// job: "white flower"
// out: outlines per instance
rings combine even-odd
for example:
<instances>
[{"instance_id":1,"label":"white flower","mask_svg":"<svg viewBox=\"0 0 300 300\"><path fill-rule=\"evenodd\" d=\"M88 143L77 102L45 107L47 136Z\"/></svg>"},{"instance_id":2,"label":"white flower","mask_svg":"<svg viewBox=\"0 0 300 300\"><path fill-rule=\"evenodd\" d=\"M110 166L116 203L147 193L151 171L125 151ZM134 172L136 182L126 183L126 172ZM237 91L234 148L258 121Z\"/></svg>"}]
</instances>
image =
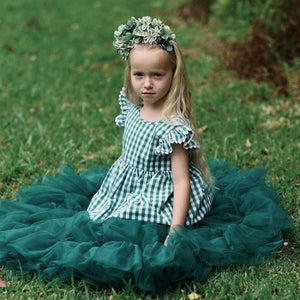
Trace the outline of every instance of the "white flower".
<instances>
[{"instance_id":1,"label":"white flower","mask_svg":"<svg viewBox=\"0 0 300 300\"><path fill-rule=\"evenodd\" d=\"M141 18L137 19L133 17L125 24L120 25L117 31L114 32L115 39L113 43L114 46L123 59L127 59L130 51L136 43L156 44L168 51L172 51L173 47L172 44L172 40L175 40L175 34L171 32L170 27L163 24L161 20L154 18L152 21L150 16L146 16Z\"/></svg>"}]
</instances>

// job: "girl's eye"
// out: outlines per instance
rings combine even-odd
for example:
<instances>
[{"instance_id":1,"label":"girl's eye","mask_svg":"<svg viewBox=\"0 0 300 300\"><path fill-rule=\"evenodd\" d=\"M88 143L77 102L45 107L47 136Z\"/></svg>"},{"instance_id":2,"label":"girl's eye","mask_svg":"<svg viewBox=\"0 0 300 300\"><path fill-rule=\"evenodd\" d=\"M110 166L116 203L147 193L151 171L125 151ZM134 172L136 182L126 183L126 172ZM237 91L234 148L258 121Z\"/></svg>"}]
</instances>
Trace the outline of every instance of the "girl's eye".
<instances>
[{"instance_id":1,"label":"girl's eye","mask_svg":"<svg viewBox=\"0 0 300 300\"><path fill-rule=\"evenodd\" d=\"M163 75L159 73L157 73L156 72L155 77L161 77Z\"/></svg>"},{"instance_id":2,"label":"girl's eye","mask_svg":"<svg viewBox=\"0 0 300 300\"><path fill-rule=\"evenodd\" d=\"M139 73L134 73L134 76L139 77L140 77L144 74L137 72Z\"/></svg>"}]
</instances>

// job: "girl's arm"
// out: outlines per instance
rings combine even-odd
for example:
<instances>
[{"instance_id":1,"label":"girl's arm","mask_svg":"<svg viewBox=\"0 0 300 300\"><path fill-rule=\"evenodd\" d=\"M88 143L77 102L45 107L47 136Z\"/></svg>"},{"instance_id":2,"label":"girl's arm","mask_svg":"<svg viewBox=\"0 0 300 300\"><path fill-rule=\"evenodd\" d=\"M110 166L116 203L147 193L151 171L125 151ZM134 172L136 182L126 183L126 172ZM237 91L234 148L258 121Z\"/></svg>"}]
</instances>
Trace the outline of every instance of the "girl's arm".
<instances>
[{"instance_id":1,"label":"girl's arm","mask_svg":"<svg viewBox=\"0 0 300 300\"><path fill-rule=\"evenodd\" d=\"M189 165L189 160L188 151L184 149L182 144L173 144L173 151L171 155L171 163L172 175L174 190L173 215L170 231L172 231L172 227L176 225L185 225L186 218L189 207L190 199L190 188ZM164 245L166 246L168 237L167 235Z\"/></svg>"}]
</instances>

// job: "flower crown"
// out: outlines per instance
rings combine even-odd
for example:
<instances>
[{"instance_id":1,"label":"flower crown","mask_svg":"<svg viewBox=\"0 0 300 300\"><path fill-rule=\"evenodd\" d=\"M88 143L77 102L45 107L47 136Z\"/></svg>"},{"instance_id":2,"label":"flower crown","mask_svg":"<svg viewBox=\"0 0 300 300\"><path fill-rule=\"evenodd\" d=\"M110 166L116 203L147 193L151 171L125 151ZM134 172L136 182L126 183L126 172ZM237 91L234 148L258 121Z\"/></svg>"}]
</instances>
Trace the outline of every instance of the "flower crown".
<instances>
[{"instance_id":1,"label":"flower crown","mask_svg":"<svg viewBox=\"0 0 300 300\"><path fill-rule=\"evenodd\" d=\"M151 45L155 44L169 51L173 51L172 40L175 40L175 35L170 29L170 27L162 23L160 19L153 18L152 21L150 16L146 16L137 19L133 17L125 24L120 25L117 31L114 32L114 39L113 45L117 51L125 61L128 59L129 53L134 47L134 45L142 43Z\"/></svg>"}]
</instances>

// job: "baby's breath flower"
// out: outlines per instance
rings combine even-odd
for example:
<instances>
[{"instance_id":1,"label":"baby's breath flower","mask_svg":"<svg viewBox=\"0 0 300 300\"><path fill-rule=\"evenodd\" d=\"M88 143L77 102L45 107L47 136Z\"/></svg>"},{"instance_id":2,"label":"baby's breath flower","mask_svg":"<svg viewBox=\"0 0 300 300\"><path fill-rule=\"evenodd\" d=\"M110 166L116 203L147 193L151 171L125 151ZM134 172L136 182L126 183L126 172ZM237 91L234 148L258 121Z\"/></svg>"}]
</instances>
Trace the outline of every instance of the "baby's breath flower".
<instances>
[{"instance_id":1,"label":"baby's breath flower","mask_svg":"<svg viewBox=\"0 0 300 300\"><path fill-rule=\"evenodd\" d=\"M113 43L114 46L123 59L127 60L129 53L134 47L134 45L142 43L151 45L155 44L169 51L173 51L172 40L175 40L175 34L171 31L169 26L163 24L161 20L156 18L150 19L152 18L148 16L147 16L137 19L133 17L125 24L120 25L114 33L114 37L115 39Z\"/></svg>"}]
</instances>

